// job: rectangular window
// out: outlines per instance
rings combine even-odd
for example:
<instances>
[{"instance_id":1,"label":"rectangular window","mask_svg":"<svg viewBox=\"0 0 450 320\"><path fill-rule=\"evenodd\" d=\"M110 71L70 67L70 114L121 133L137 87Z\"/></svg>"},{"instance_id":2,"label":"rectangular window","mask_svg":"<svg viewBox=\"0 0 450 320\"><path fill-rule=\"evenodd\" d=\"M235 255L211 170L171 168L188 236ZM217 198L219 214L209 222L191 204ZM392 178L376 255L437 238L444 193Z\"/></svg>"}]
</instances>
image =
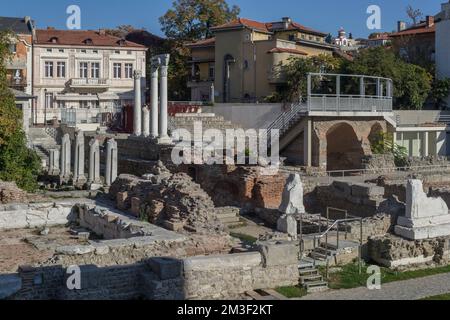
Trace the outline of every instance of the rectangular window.
<instances>
[{"instance_id":1,"label":"rectangular window","mask_svg":"<svg viewBox=\"0 0 450 320\"><path fill-rule=\"evenodd\" d=\"M91 78L95 78L96 79L100 78L100 63L91 63Z\"/></svg>"},{"instance_id":2,"label":"rectangular window","mask_svg":"<svg viewBox=\"0 0 450 320\"><path fill-rule=\"evenodd\" d=\"M80 62L79 74L80 78L88 78L88 63L86 62Z\"/></svg>"},{"instance_id":3,"label":"rectangular window","mask_svg":"<svg viewBox=\"0 0 450 320\"><path fill-rule=\"evenodd\" d=\"M65 101L58 101L57 104L58 108L63 109L61 108L65 108Z\"/></svg>"},{"instance_id":4,"label":"rectangular window","mask_svg":"<svg viewBox=\"0 0 450 320\"><path fill-rule=\"evenodd\" d=\"M57 77L60 78L65 78L66 76L66 63L64 62L57 62Z\"/></svg>"},{"instance_id":5,"label":"rectangular window","mask_svg":"<svg viewBox=\"0 0 450 320\"><path fill-rule=\"evenodd\" d=\"M16 54L17 50L17 45L15 44L11 44L10 43L9 48L10 53L15 54Z\"/></svg>"},{"instance_id":6,"label":"rectangular window","mask_svg":"<svg viewBox=\"0 0 450 320\"><path fill-rule=\"evenodd\" d=\"M125 77L129 79L132 79L133 77L133 64L129 63L126 63L125 66Z\"/></svg>"},{"instance_id":7,"label":"rectangular window","mask_svg":"<svg viewBox=\"0 0 450 320\"><path fill-rule=\"evenodd\" d=\"M215 67L214 65L210 65L209 68L209 79L214 79L215 77Z\"/></svg>"},{"instance_id":8,"label":"rectangular window","mask_svg":"<svg viewBox=\"0 0 450 320\"><path fill-rule=\"evenodd\" d=\"M44 65L45 67L45 77L48 78L53 78L53 73L54 63L50 61L46 61Z\"/></svg>"},{"instance_id":9,"label":"rectangular window","mask_svg":"<svg viewBox=\"0 0 450 320\"><path fill-rule=\"evenodd\" d=\"M115 79L119 79L122 78L122 65L119 63L114 63L113 66L113 75Z\"/></svg>"},{"instance_id":10,"label":"rectangular window","mask_svg":"<svg viewBox=\"0 0 450 320\"><path fill-rule=\"evenodd\" d=\"M45 95L45 107L47 108L51 108L49 109L53 108L53 93L51 93L47 92Z\"/></svg>"}]
</instances>

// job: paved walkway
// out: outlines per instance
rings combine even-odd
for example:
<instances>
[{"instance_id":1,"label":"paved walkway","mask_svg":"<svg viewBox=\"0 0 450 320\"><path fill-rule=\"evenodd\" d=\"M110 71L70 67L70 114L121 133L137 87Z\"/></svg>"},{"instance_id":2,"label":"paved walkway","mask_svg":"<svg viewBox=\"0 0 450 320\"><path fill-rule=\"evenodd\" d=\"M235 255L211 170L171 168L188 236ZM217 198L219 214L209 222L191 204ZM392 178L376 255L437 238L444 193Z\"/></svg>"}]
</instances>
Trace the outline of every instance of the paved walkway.
<instances>
[{"instance_id":1,"label":"paved walkway","mask_svg":"<svg viewBox=\"0 0 450 320\"><path fill-rule=\"evenodd\" d=\"M417 300L438 295L450 293L450 273L436 275L403 281L388 283L381 286L381 290L369 290L365 287L361 288L336 290L332 290L320 293L311 294L299 299L300 300Z\"/></svg>"}]
</instances>

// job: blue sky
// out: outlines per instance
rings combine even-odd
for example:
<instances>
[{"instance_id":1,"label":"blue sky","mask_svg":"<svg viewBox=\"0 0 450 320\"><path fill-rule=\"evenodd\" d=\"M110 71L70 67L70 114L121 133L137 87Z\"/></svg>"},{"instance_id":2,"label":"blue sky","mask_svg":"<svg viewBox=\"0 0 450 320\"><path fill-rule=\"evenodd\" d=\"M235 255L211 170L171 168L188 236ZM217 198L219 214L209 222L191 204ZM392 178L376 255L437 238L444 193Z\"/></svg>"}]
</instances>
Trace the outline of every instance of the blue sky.
<instances>
[{"instance_id":1,"label":"blue sky","mask_svg":"<svg viewBox=\"0 0 450 320\"><path fill-rule=\"evenodd\" d=\"M405 8L409 4L422 10L425 15L434 15L439 11L441 3L447 0L312 0L229 0L228 3L239 5L241 9L241 16L262 21L275 21L284 16L289 16L300 23L325 32L330 32L334 35L339 27L343 27L349 32L353 32L355 37L366 36L372 32L366 28L367 16L366 11L368 6L372 4L379 5L382 11L382 31L392 31L396 26L397 20L406 20ZM171 7L172 0L38 0L31 0L9 1L7 5L2 1L0 16L32 16L36 21L39 28L45 28L49 26L64 29L66 24L66 9L68 5L74 4L79 5L82 11L82 29L90 29L109 28L124 24L130 24L136 27L144 27L155 34L162 35L158 19L162 15Z\"/></svg>"}]
</instances>

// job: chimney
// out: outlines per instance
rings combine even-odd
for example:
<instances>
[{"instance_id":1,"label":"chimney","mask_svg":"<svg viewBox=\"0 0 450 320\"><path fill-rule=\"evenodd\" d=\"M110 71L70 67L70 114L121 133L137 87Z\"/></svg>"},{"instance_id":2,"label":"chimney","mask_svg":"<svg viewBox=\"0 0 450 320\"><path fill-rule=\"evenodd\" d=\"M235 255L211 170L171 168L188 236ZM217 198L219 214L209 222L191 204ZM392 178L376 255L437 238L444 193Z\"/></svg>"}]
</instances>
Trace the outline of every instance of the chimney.
<instances>
[{"instance_id":1,"label":"chimney","mask_svg":"<svg viewBox=\"0 0 450 320\"><path fill-rule=\"evenodd\" d=\"M398 21L397 24L397 31L400 32L406 29L406 22L402 21Z\"/></svg>"},{"instance_id":2,"label":"chimney","mask_svg":"<svg viewBox=\"0 0 450 320\"><path fill-rule=\"evenodd\" d=\"M104 29L99 29L99 35L104 36L106 35L106 30Z\"/></svg>"},{"instance_id":3,"label":"chimney","mask_svg":"<svg viewBox=\"0 0 450 320\"><path fill-rule=\"evenodd\" d=\"M284 27L284 29L288 29L292 21L290 17L283 17L282 20Z\"/></svg>"},{"instance_id":4,"label":"chimney","mask_svg":"<svg viewBox=\"0 0 450 320\"><path fill-rule=\"evenodd\" d=\"M426 23L427 27L432 27L434 24L434 16L426 16Z\"/></svg>"}]
</instances>

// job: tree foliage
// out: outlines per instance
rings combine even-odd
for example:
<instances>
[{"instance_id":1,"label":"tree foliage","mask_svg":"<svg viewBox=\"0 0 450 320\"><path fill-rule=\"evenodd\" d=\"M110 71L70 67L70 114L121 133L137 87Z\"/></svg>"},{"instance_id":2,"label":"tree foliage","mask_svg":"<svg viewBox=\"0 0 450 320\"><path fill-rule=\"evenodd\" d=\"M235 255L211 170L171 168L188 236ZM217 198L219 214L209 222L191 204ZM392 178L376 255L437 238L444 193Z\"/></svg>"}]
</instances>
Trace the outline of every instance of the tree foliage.
<instances>
[{"instance_id":1,"label":"tree foliage","mask_svg":"<svg viewBox=\"0 0 450 320\"><path fill-rule=\"evenodd\" d=\"M168 38L184 41L189 41L202 39L211 37L210 27L220 25L235 19L239 15L240 9L236 6L230 7L225 0L177 0L173 2L172 8L167 11L160 19L160 23L162 26L162 30Z\"/></svg>"},{"instance_id":2,"label":"tree foliage","mask_svg":"<svg viewBox=\"0 0 450 320\"><path fill-rule=\"evenodd\" d=\"M37 175L39 174L40 166L39 158L35 152L27 148L25 135L22 129L22 112L16 107L14 96L8 87L7 82L5 63L10 57L9 50L9 45L12 35L8 33L0 32L0 180L9 181L15 181L18 186L28 191L33 191L37 185Z\"/></svg>"},{"instance_id":3,"label":"tree foliage","mask_svg":"<svg viewBox=\"0 0 450 320\"><path fill-rule=\"evenodd\" d=\"M371 76L377 76L391 78L394 84L394 105L401 109L421 109L431 91L432 75L423 68L419 66L405 62L395 55L393 51L388 48L380 47L363 50L357 55L353 62L347 64L346 73L353 74L359 74Z\"/></svg>"}]
</instances>

